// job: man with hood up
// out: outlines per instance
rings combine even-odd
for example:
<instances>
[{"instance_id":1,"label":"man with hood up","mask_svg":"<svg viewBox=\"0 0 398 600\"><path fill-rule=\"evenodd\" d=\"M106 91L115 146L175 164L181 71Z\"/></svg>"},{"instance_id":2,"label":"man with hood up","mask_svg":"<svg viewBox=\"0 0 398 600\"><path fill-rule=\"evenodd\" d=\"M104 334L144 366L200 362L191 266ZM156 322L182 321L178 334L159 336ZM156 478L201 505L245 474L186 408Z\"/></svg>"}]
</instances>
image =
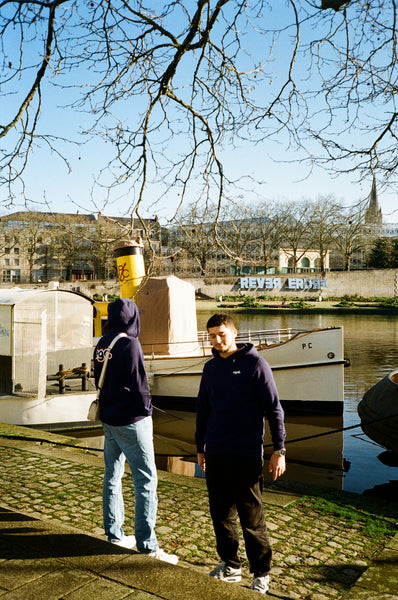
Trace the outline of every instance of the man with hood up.
<instances>
[{"instance_id":1,"label":"man with hood up","mask_svg":"<svg viewBox=\"0 0 398 600\"><path fill-rule=\"evenodd\" d=\"M272 553L264 518L262 498L263 480L263 453L264 419L268 419L274 450L267 469L272 472L274 480L285 472L285 439L284 416L271 370L268 364L250 343L236 343L237 332L233 320L228 314L214 314L207 322L207 329L213 349L213 358L204 365L197 403L196 441L199 465L206 474L210 510L221 562L209 575L227 582L237 582L241 580L241 561L238 555L239 546L238 515L241 524L250 571L255 575L249 589L266 594L269 588L269 577Z\"/></svg>"},{"instance_id":2,"label":"man with hood up","mask_svg":"<svg viewBox=\"0 0 398 600\"><path fill-rule=\"evenodd\" d=\"M131 299L119 298L108 305L108 328L106 334L99 340L94 353L94 373L97 387L106 350L114 338L121 333L127 334L117 340L109 355L105 377L99 398L101 419L105 435L104 448L105 470L103 484L103 514L105 533L109 541L123 547L130 549L137 545L137 551L175 565L178 561L178 556L167 554L159 548L155 530L157 510L157 472L154 458L151 396L144 364L143 352L138 338L140 327L138 308ZM129 465L133 478L135 493L135 536L126 536L123 531L124 515L124 507L121 482L126 459Z\"/></svg>"}]
</instances>

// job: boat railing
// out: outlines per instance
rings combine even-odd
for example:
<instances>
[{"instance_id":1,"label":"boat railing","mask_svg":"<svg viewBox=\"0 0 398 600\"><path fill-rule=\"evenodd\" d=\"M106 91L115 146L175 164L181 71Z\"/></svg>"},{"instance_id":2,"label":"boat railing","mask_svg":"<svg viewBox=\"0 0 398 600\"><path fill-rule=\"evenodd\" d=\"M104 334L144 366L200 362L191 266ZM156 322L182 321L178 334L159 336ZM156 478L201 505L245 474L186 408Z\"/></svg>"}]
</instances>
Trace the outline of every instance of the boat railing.
<instances>
[{"instance_id":1,"label":"boat railing","mask_svg":"<svg viewBox=\"0 0 398 600\"><path fill-rule=\"evenodd\" d=\"M266 330L243 330L238 332L236 338L236 342L250 342L257 346L258 345L267 345L283 343L291 339L300 333L304 333L308 331L303 329L287 328L288 329ZM208 333L207 331L198 331L198 337L199 343L203 346L211 345Z\"/></svg>"},{"instance_id":2,"label":"boat railing","mask_svg":"<svg viewBox=\"0 0 398 600\"><path fill-rule=\"evenodd\" d=\"M151 343L142 343L143 352L146 357L155 357L171 355L174 356L193 356L203 354L203 356L210 354L211 344L207 331L198 331L198 336L197 340L185 341L171 341ZM309 330L290 328L285 329L267 330L245 330L239 331L236 338L237 342L250 342L259 347L281 344L293 338L298 334L307 332Z\"/></svg>"}]
</instances>

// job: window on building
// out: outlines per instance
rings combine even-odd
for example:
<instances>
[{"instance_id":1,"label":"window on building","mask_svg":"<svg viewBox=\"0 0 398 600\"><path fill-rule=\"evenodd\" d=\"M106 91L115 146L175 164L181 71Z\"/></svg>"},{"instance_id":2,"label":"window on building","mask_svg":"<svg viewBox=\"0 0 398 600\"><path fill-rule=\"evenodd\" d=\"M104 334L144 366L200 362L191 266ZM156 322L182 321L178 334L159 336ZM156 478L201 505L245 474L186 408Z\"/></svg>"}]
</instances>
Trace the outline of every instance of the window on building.
<instances>
[{"instance_id":1,"label":"window on building","mask_svg":"<svg viewBox=\"0 0 398 600\"><path fill-rule=\"evenodd\" d=\"M19 254L19 248L18 247L14 247L14 254Z\"/></svg>"},{"instance_id":2,"label":"window on building","mask_svg":"<svg viewBox=\"0 0 398 600\"><path fill-rule=\"evenodd\" d=\"M6 269L8 270L3 270L3 277L2 275L3 282L20 282L20 271L18 270L10 270Z\"/></svg>"}]
</instances>

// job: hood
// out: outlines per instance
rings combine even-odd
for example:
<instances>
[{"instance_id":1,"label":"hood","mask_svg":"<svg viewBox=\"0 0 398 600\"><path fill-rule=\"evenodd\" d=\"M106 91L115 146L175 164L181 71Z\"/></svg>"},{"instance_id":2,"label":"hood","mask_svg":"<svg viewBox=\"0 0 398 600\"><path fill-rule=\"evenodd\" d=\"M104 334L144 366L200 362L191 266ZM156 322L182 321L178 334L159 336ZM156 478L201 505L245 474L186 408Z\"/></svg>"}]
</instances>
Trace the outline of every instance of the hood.
<instances>
[{"instance_id":1,"label":"hood","mask_svg":"<svg viewBox=\"0 0 398 600\"><path fill-rule=\"evenodd\" d=\"M109 304L108 309L108 330L112 329L121 332L126 332L129 336L137 338L140 332L140 324L138 307L133 300L125 298L119 298Z\"/></svg>"},{"instance_id":2,"label":"hood","mask_svg":"<svg viewBox=\"0 0 398 600\"><path fill-rule=\"evenodd\" d=\"M250 355L258 357L259 355L257 350L252 343L237 343L237 351L228 357L229 359L233 359L239 356L246 355ZM226 360L221 357L218 351L214 348L212 348L212 352L215 358L222 360Z\"/></svg>"}]
</instances>

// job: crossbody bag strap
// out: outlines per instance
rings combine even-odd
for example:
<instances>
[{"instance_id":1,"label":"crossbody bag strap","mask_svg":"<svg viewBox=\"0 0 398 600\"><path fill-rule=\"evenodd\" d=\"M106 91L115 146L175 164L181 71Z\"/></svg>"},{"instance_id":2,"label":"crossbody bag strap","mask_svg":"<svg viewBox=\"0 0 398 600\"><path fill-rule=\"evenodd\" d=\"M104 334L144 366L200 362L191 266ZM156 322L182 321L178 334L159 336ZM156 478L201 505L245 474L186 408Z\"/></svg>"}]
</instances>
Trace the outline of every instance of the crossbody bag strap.
<instances>
[{"instance_id":1,"label":"crossbody bag strap","mask_svg":"<svg viewBox=\"0 0 398 600\"><path fill-rule=\"evenodd\" d=\"M99 396L99 394L102 388L106 372L109 357L111 350L120 337L127 337L127 333L121 332L114 338L104 352L104 361L99 379L97 389L97 399Z\"/></svg>"}]
</instances>

